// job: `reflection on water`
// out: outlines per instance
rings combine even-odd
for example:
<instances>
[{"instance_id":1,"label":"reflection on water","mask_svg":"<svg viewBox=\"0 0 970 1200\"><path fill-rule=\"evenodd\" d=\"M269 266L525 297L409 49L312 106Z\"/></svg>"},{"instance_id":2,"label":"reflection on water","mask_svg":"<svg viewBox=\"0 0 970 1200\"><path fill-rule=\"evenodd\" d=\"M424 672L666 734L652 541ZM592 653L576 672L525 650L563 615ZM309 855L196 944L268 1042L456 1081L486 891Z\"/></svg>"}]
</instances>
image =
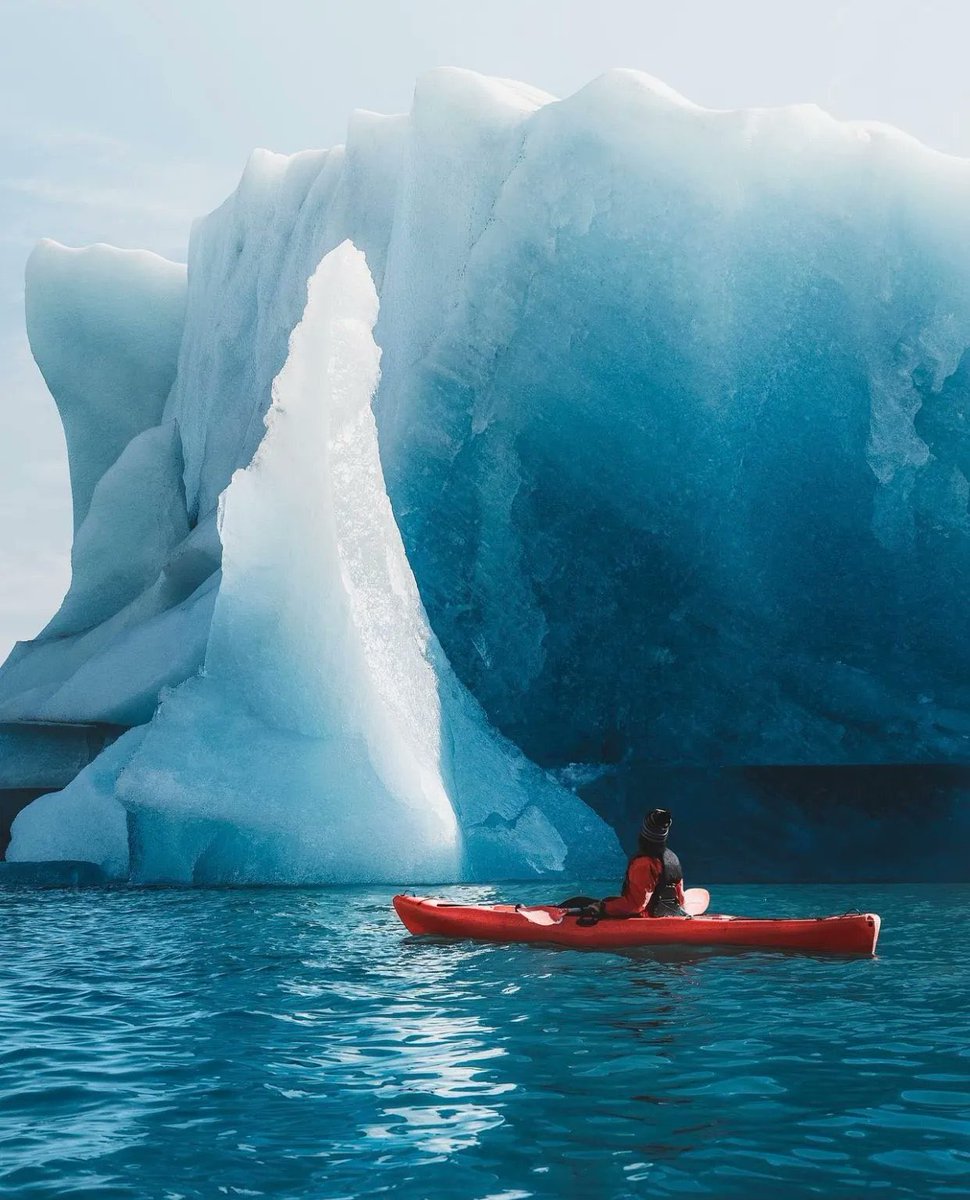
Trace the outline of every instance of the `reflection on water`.
<instances>
[{"instance_id":1,"label":"reflection on water","mask_svg":"<svg viewBox=\"0 0 970 1200\"><path fill-rule=\"evenodd\" d=\"M719 888L719 907L759 915L805 915L863 905L882 911L885 922L878 960L675 950L607 953L425 941L407 936L388 907L389 894L377 890L21 893L1 894L0 1192L19 1197L371 1196L491 1198L538 1196L846 1196L873 1189L895 1196L964 1195L970 1182L970 1020L966 998L967 889ZM542 900L542 889L518 889L523 900ZM453 894L483 899L490 890L467 888Z\"/></svg>"}]
</instances>

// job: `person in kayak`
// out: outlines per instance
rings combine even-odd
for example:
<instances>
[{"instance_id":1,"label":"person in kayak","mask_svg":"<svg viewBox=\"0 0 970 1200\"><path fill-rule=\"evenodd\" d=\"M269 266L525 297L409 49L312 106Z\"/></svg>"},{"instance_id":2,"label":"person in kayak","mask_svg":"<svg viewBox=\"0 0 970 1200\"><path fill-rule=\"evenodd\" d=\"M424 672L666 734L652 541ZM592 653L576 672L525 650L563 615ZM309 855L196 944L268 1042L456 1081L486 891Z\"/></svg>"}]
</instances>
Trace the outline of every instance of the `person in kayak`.
<instances>
[{"instance_id":1,"label":"person in kayak","mask_svg":"<svg viewBox=\"0 0 970 1200\"><path fill-rule=\"evenodd\" d=\"M608 917L627 917L645 915L652 917L669 916L686 916L682 869L677 855L667 847L667 840L672 821L672 815L667 809L652 809L644 818L639 833L637 853L630 859L620 896L607 898L601 902L602 915Z\"/></svg>"},{"instance_id":2,"label":"person in kayak","mask_svg":"<svg viewBox=\"0 0 970 1200\"><path fill-rule=\"evenodd\" d=\"M682 869L677 855L667 847L667 839L672 822L671 813L665 809L652 809L644 818L639 832L637 853L629 860L621 895L597 901L585 896L572 898L561 905L571 912L580 912L581 922L609 918L686 916Z\"/></svg>"}]
</instances>

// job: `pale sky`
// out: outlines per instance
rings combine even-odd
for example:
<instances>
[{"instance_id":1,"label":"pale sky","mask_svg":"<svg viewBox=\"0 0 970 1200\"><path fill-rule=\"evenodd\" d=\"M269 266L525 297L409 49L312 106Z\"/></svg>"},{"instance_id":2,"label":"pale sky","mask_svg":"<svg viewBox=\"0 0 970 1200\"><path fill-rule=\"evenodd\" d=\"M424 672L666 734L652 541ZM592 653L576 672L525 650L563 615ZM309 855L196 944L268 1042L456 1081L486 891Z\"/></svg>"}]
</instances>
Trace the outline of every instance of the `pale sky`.
<instances>
[{"instance_id":1,"label":"pale sky","mask_svg":"<svg viewBox=\"0 0 970 1200\"><path fill-rule=\"evenodd\" d=\"M966 68L970 7L966 0L469 0L0 0L0 506L0 660L15 639L33 636L54 613L69 579L70 505L66 461L56 410L28 353L23 320L23 264L34 242L47 235L72 246L104 241L184 259L190 220L216 206L233 187L250 150L257 145L285 152L340 142L350 110L406 111L416 76L436 66L455 65L526 81L559 96L568 95L610 66L636 67L658 77L699 104L717 108L814 102L839 117L885 120L943 151L970 156L970 73Z\"/></svg>"}]
</instances>

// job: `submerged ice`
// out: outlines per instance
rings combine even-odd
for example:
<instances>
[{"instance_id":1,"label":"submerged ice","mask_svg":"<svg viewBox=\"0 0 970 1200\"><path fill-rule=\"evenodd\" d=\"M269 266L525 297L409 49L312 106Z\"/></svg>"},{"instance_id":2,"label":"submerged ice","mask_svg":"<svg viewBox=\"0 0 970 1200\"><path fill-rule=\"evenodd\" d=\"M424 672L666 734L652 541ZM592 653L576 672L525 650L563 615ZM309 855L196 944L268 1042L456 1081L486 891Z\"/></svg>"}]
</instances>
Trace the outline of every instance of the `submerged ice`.
<instances>
[{"instance_id":1,"label":"submerged ice","mask_svg":"<svg viewBox=\"0 0 970 1200\"><path fill-rule=\"evenodd\" d=\"M352 808L376 831L383 805L409 830L401 869L468 876L553 870L603 834L590 812L528 761L624 797L653 767L966 760L970 730L970 651L962 596L970 576L970 204L970 167L880 125L840 123L814 108L707 112L636 72L614 70L562 102L522 85L445 69L420 80L407 116L353 115L345 146L290 156L255 153L234 195L194 227L186 270L145 253L40 246L27 271L28 334L65 424L75 505L74 579L61 611L37 640L17 647L0 674L0 722L93 722L131 729L68 790L19 818L14 849L38 854L63 802L63 830L84 829L84 793L123 807L133 870L145 877L360 876L366 838L354 842ZM327 282L340 267L361 328L375 317L347 238L361 249L379 295L380 382L370 412L365 343L344 362L354 376L357 457L337 438L337 358L319 358L340 320ZM289 780L269 805L263 765L276 762Z\"/></svg>"}]
</instances>

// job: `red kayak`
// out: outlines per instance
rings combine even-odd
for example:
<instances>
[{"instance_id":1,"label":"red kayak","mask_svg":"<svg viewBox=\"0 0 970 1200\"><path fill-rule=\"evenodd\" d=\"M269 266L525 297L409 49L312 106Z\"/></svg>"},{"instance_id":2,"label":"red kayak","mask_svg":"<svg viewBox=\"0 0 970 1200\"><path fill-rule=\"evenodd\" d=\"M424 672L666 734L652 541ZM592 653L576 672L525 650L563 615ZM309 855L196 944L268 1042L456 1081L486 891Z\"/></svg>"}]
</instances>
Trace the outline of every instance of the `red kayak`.
<instances>
[{"instance_id":1,"label":"red kayak","mask_svg":"<svg viewBox=\"0 0 970 1200\"><path fill-rule=\"evenodd\" d=\"M443 900L397 895L392 901L399 917L410 933L501 942L539 942L589 949L608 949L663 945L728 946L874 955L881 922L879 915L866 913L805 919L759 919L717 915L654 918L604 919L592 925L582 925L562 909L553 906L485 905L454 904Z\"/></svg>"}]
</instances>

